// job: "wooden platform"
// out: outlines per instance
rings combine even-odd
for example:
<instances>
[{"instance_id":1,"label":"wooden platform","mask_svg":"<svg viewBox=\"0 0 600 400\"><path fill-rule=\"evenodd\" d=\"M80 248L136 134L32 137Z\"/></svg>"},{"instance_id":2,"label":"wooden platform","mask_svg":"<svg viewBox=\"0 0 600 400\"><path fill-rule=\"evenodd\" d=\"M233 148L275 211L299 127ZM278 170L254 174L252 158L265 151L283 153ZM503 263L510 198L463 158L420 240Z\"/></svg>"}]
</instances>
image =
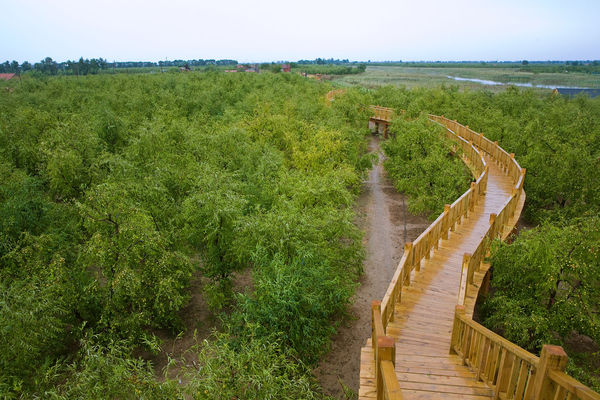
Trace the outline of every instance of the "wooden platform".
<instances>
[{"instance_id":1,"label":"wooden platform","mask_svg":"<svg viewBox=\"0 0 600 400\"><path fill-rule=\"evenodd\" d=\"M458 356L448 354L455 306L458 300L460 289L464 290L466 271L463 275L463 282L460 282L463 255L474 251L489 228L489 215L500 211L505 201L510 197L514 182L497 165L491 158L485 157L490 169L486 196L476 205L475 210L446 240L441 241L439 250L434 252L430 260L423 260L421 271L415 273L411 285L403 287L402 302L394 309L394 320L388 324L386 334L396 340L396 372L404 399L483 399L493 396L492 390L485 384L477 380L474 375ZM376 399L373 354L370 338L361 352L361 363L359 399ZM476 299L473 295L465 300L465 311L468 316L472 315ZM480 285L486 269L475 275L473 286ZM522 208L524 195L517 209ZM514 226L515 220L508 225Z\"/></svg>"}]
</instances>

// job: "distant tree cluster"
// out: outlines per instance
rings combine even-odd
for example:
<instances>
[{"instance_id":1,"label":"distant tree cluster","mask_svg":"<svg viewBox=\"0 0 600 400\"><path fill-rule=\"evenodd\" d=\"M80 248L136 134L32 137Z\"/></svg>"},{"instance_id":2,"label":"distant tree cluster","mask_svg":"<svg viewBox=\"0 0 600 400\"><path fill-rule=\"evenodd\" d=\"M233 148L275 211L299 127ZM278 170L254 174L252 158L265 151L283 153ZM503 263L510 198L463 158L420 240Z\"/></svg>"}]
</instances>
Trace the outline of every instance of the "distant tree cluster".
<instances>
[{"instance_id":1,"label":"distant tree cluster","mask_svg":"<svg viewBox=\"0 0 600 400\"><path fill-rule=\"evenodd\" d=\"M0 65L0 73L15 73L20 74L32 70L47 75L55 75L59 74L72 75L81 75L96 74L103 70L133 68L164 67L192 67L237 65L239 61L230 59L223 59L219 60L209 59L161 61L157 62L147 61L135 61L115 62L109 63L106 59L100 58L84 59L82 56L78 61L72 60L58 63L49 56L37 63L33 64L26 61L21 64L15 60L11 61L6 61Z\"/></svg>"},{"instance_id":2,"label":"distant tree cluster","mask_svg":"<svg viewBox=\"0 0 600 400\"><path fill-rule=\"evenodd\" d=\"M319 64L297 64L293 63L292 66L293 70L310 74L342 75L358 74L366 71L366 64L351 65Z\"/></svg>"},{"instance_id":3,"label":"distant tree cluster","mask_svg":"<svg viewBox=\"0 0 600 400\"><path fill-rule=\"evenodd\" d=\"M351 62L347 59L341 59L343 60L330 58L328 59L317 58L313 60L300 60L296 63L301 64L315 64L320 65L333 64L337 65L342 64L347 64Z\"/></svg>"}]
</instances>

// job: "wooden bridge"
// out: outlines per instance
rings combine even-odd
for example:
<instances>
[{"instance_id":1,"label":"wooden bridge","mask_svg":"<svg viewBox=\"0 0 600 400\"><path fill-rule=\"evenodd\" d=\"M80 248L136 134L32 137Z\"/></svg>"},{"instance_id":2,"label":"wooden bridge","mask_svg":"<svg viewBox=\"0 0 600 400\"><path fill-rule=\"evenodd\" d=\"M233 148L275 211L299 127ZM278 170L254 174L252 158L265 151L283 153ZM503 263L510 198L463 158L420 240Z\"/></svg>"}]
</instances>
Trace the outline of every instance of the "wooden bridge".
<instances>
[{"instance_id":1,"label":"wooden bridge","mask_svg":"<svg viewBox=\"0 0 600 400\"><path fill-rule=\"evenodd\" d=\"M373 116L369 120L369 127L372 132L377 132L378 134L382 134L386 139L389 132L389 126L391 121L395 115L394 109L390 108L372 105L370 107L373 112Z\"/></svg>"},{"instance_id":2,"label":"wooden bridge","mask_svg":"<svg viewBox=\"0 0 600 400\"><path fill-rule=\"evenodd\" d=\"M475 303L489 266L484 262L491 240L498 238L505 239L513 230L519 218L525 199L523 187L525 172L514 158L494 142L458 123L439 116L430 115L430 121L443 125L456 150L460 147L463 160L470 168L476 180L466 192L451 205L446 205L444 212L413 242L405 245L404 253L383 299L372 303L372 335L361 352L359 399L484 399L589 399L600 400L599 395L564 373L567 357L562 347L545 345L539 358L471 320ZM375 115L368 122L385 135L394 110L372 106Z\"/></svg>"}]
</instances>

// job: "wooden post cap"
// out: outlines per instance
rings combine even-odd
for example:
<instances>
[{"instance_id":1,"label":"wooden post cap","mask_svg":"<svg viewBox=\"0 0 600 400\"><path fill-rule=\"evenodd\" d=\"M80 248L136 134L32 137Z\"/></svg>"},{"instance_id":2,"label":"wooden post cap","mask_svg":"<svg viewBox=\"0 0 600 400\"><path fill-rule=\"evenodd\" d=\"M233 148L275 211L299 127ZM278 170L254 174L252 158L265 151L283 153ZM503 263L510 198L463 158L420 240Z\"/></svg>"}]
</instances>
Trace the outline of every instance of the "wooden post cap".
<instances>
[{"instance_id":1,"label":"wooden post cap","mask_svg":"<svg viewBox=\"0 0 600 400\"><path fill-rule=\"evenodd\" d=\"M377 339L377 347L379 350L390 349L394 349L395 347L395 341L392 337L386 336L379 336ZM383 353L385 352L380 352Z\"/></svg>"},{"instance_id":2,"label":"wooden post cap","mask_svg":"<svg viewBox=\"0 0 600 400\"><path fill-rule=\"evenodd\" d=\"M377 300L373 300L371 304L371 308L374 310L382 308L381 307L381 301Z\"/></svg>"},{"instance_id":3,"label":"wooden post cap","mask_svg":"<svg viewBox=\"0 0 600 400\"><path fill-rule=\"evenodd\" d=\"M497 215L495 213L491 213L493 214L490 214L489 219L490 224L492 224L496 221Z\"/></svg>"},{"instance_id":4,"label":"wooden post cap","mask_svg":"<svg viewBox=\"0 0 600 400\"><path fill-rule=\"evenodd\" d=\"M463 264L466 263L468 263L472 256L470 253L464 253L463 256Z\"/></svg>"},{"instance_id":5,"label":"wooden post cap","mask_svg":"<svg viewBox=\"0 0 600 400\"><path fill-rule=\"evenodd\" d=\"M455 305L455 313L460 314L464 314L465 312L465 306L463 305Z\"/></svg>"},{"instance_id":6,"label":"wooden post cap","mask_svg":"<svg viewBox=\"0 0 600 400\"><path fill-rule=\"evenodd\" d=\"M548 356L557 357L567 357L566 353L562 347L557 345L543 345L542 352L543 353L545 352Z\"/></svg>"},{"instance_id":7,"label":"wooden post cap","mask_svg":"<svg viewBox=\"0 0 600 400\"><path fill-rule=\"evenodd\" d=\"M446 213L450 211L451 207L451 205L447 204L445 204L444 207L444 213Z\"/></svg>"},{"instance_id":8,"label":"wooden post cap","mask_svg":"<svg viewBox=\"0 0 600 400\"><path fill-rule=\"evenodd\" d=\"M411 242L406 242L404 245L404 249L405 251L409 251L413 246L413 242L409 241Z\"/></svg>"},{"instance_id":9,"label":"wooden post cap","mask_svg":"<svg viewBox=\"0 0 600 400\"><path fill-rule=\"evenodd\" d=\"M510 153L510 158L513 159L514 159L515 155L514 153Z\"/></svg>"}]
</instances>

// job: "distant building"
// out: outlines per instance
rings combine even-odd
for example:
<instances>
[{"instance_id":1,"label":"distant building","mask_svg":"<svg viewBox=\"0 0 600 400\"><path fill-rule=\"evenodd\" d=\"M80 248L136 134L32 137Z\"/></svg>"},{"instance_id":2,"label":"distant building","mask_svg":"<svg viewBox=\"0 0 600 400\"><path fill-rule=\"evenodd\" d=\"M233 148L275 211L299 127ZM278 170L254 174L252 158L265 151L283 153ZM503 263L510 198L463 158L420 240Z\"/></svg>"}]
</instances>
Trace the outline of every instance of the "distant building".
<instances>
[{"instance_id":1,"label":"distant building","mask_svg":"<svg viewBox=\"0 0 600 400\"><path fill-rule=\"evenodd\" d=\"M578 88L555 88L553 93L562 95L571 98L575 97L581 93L585 94L591 98L596 98L594 97L600 96L600 89Z\"/></svg>"},{"instance_id":2,"label":"distant building","mask_svg":"<svg viewBox=\"0 0 600 400\"><path fill-rule=\"evenodd\" d=\"M249 72L253 72L258 73L259 71L259 65L257 64L238 64L236 68L237 68L238 71Z\"/></svg>"},{"instance_id":3,"label":"distant building","mask_svg":"<svg viewBox=\"0 0 600 400\"><path fill-rule=\"evenodd\" d=\"M282 64L281 69L282 72L291 72L291 65L289 64Z\"/></svg>"},{"instance_id":4,"label":"distant building","mask_svg":"<svg viewBox=\"0 0 600 400\"><path fill-rule=\"evenodd\" d=\"M4 80L7 81L13 78L16 74L14 73L0 73L0 80Z\"/></svg>"}]
</instances>

